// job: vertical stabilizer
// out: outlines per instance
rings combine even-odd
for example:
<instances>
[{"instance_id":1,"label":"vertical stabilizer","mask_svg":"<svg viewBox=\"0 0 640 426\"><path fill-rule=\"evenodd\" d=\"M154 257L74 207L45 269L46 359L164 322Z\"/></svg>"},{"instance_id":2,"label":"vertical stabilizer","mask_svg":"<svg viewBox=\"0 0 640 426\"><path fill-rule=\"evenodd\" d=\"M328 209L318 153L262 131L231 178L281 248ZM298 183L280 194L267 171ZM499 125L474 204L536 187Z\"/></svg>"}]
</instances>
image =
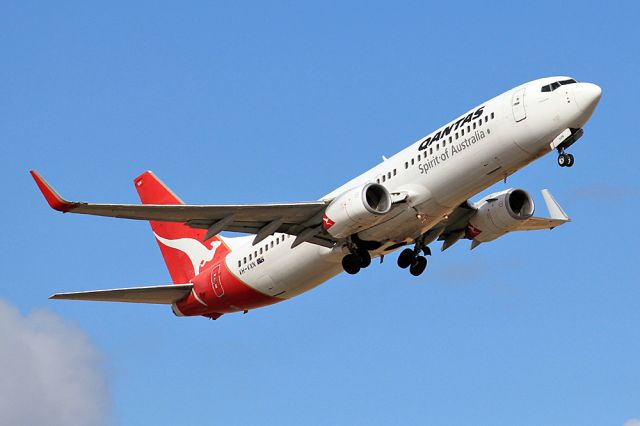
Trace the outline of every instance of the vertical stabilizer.
<instances>
[{"instance_id":1,"label":"vertical stabilizer","mask_svg":"<svg viewBox=\"0 0 640 426\"><path fill-rule=\"evenodd\" d=\"M223 256L228 250L219 237L214 236L202 242L207 230L194 229L182 223L149 221L172 279L173 283L188 283L194 276L198 274L217 256ZM143 204L169 204L173 205L184 204L181 199L149 170L134 179L135 187Z\"/></svg>"}]
</instances>

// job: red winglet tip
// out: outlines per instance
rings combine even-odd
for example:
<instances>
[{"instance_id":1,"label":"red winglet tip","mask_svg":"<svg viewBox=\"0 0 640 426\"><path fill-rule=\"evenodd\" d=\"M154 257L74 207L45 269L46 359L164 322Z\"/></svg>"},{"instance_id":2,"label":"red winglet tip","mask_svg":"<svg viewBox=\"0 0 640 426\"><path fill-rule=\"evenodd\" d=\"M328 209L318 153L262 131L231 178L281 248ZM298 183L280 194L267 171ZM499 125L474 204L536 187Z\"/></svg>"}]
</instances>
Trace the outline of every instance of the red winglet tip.
<instances>
[{"instance_id":1,"label":"red winglet tip","mask_svg":"<svg viewBox=\"0 0 640 426\"><path fill-rule=\"evenodd\" d=\"M32 176L41 192L52 209L63 212L67 212L74 208L76 204L69 202L65 200L58 194L51 187L37 171L31 169L30 173Z\"/></svg>"},{"instance_id":2,"label":"red winglet tip","mask_svg":"<svg viewBox=\"0 0 640 426\"><path fill-rule=\"evenodd\" d=\"M137 187L138 186L142 185L142 179L150 175L153 176L153 173L149 170L147 170L135 178L134 179L134 183Z\"/></svg>"}]
</instances>

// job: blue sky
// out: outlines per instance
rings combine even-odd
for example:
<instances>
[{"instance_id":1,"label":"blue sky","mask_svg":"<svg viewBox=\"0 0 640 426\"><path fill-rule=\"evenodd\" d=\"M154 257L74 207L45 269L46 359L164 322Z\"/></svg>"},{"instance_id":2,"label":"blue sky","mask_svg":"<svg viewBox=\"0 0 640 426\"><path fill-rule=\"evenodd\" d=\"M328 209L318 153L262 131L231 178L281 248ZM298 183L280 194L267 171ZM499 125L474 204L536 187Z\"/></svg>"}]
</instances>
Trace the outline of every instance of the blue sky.
<instances>
[{"instance_id":1,"label":"blue sky","mask_svg":"<svg viewBox=\"0 0 640 426\"><path fill-rule=\"evenodd\" d=\"M620 425L640 416L640 293L637 212L640 208L637 134L639 7L635 2L486 2L464 3L286 2L181 3L149 2L16 2L4 5L1 16L0 177L4 183L1 289L0 374L16 378L0 386L0 397L18 419L37 408L15 409L48 379L56 394L73 396L53 405L78 411L75 394L85 395L94 409L75 418L93 424L353 424ZM470 252L465 242L432 257L427 273L418 279L395 267L395 255L356 276L342 275L293 300L243 315L228 315L215 322L199 318L175 318L167 307L48 301L53 292L169 283L169 278L147 223L61 215L48 209L27 172L35 167L68 198L109 202L138 202L131 179L151 168L186 201L196 203L235 203L314 200L482 101L523 82L548 75L567 75L602 86L603 98L579 143L572 148L577 163L572 169L559 169L550 154L495 188L520 187L532 192L544 212L539 190L549 187L574 222L553 231L510 235ZM51 408L42 402L39 415L55 424ZM75 377L48 374L66 368ZM25 375L43 369L31 383Z\"/></svg>"}]
</instances>

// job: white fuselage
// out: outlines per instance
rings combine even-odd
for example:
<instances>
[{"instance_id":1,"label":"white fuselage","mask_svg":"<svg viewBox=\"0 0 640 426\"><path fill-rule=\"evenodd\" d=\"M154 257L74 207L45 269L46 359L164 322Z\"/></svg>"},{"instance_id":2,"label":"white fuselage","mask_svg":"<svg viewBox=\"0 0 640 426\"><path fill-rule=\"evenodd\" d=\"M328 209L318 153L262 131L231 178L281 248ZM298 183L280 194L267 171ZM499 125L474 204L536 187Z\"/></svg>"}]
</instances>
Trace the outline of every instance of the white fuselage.
<instances>
[{"instance_id":1,"label":"white fuselage","mask_svg":"<svg viewBox=\"0 0 640 426\"><path fill-rule=\"evenodd\" d=\"M541 92L542 85L569 77L551 77L530 82L508 91L476 107L328 194L320 199L330 200L350 189L371 182L379 182L392 194L406 198L406 203L399 203L386 220L358 234L362 239L383 242L382 246L371 253L373 257L392 252L403 242L411 242L436 226L463 202L552 150L550 143L566 128L580 129L594 110L589 106L580 104L589 83L568 84L550 92ZM223 239L232 250L225 259L229 270L245 283L261 293L283 299L289 298L311 289L343 271L341 260L347 250L339 245L332 249L308 243L291 248L294 237L283 234L276 234L253 246L253 236ZM478 118L460 125L461 119L481 109L482 113ZM446 128L450 131L424 149L426 139L432 139Z\"/></svg>"}]
</instances>

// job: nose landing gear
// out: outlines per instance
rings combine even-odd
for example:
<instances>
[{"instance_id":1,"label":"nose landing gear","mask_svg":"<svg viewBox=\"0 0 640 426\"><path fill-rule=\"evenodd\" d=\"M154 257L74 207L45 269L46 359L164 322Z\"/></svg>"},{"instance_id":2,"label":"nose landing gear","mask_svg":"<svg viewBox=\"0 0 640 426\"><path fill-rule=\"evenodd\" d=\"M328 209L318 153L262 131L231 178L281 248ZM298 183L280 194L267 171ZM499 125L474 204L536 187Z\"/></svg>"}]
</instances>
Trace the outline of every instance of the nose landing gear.
<instances>
[{"instance_id":1,"label":"nose landing gear","mask_svg":"<svg viewBox=\"0 0 640 426\"><path fill-rule=\"evenodd\" d=\"M562 167L572 167L574 163L574 157L572 154L566 153L565 154L564 150L559 150L559 155L557 161L559 166Z\"/></svg>"},{"instance_id":2,"label":"nose landing gear","mask_svg":"<svg viewBox=\"0 0 640 426\"><path fill-rule=\"evenodd\" d=\"M427 260L425 256L431 255L431 251L428 246L424 246L420 243L416 243L415 248L411 249L408 248L402 251L399 256L397 262L398 266L404 269L409 268L409 272L414 276L418 276L423 273L427 266ZM424 256L420 255L420 251L423 251Z\"/></svg>"}]
</instances>

